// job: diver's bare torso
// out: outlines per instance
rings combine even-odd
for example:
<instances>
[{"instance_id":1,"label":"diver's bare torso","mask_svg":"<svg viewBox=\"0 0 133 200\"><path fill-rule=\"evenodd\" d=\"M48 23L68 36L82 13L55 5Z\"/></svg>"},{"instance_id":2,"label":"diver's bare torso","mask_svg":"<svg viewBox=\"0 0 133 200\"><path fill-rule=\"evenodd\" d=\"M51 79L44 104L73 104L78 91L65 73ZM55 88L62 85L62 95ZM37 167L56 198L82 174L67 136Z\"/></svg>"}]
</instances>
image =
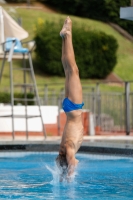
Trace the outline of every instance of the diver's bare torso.
<instances>
[{"instance_id":1,"label":"diver's bare torso","mask_svg":"<svg viewBox=\"0 0 133 200\"><path fill-rule=\"evenodd\" d=\"M68 146L75 150L75 155L78 150L82 142L83 138L83 132L82 115L82 110L74 110L70 112L68 112L66 113L67 117L67 119L63 134L62 139L60 146L59 153L61 155L66 155L66 150L67 146Z\"/></svg>"}]
</instances>

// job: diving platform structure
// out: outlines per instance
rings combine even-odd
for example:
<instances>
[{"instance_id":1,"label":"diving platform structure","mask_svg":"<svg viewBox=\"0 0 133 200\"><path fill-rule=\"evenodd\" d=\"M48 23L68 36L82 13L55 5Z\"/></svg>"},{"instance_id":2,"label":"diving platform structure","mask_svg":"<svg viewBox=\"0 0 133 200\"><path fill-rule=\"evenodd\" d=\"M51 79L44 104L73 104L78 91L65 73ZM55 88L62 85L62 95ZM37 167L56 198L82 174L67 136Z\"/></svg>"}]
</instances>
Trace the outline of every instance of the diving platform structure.
<instances>
[{"instance_id":1,"label":"diving platform structure","mask_svg":"<svg viewBox=\"0 0 133 200\"><path fill-rule=\"evenodd\" d=\"M35 118L39 118L42 126L42 131L45 139L46 137L46 133L42 116L42 112L41 109L39 96L36 81L34 71L31 54L34 49L35 43L34 41L23 42L22 41L22 40L27 38L28 36L28 32L26 31L16 23L16 22L0 5L0 53L3 56L2 63L0 70L0 84L2 77L6 59L7 60L9 64L9 69L10 91L10 106L11 110L10 114L4 114L0 113L0 118L11 118L12 122L12 137L14 141L15 135L15 118L21 118L25 119L26 131L26 137L28 140L28 131L29 133L28 124L28 119ZM20 102L24 105L25 109L25 110L24 114L15 113L14 106L15 108L15 102L19 103ZM15 82L14 84L14 80L13 71L19 70L23 72L23 80L20 82L19 77L18 80L19 82ZM13 67L13 63L14 55L17 55L22 57L22 67ZM35 104L38 109L38 112L33 113L31 116L28 111L28 107L30 101L30 105ZM21 89L22 98L20 95L20 98L15 98L15 90L16 86L20 90ZM32 48L25 48L24 49L23 44L30 44L28 43L32 44ZM32 92L35 98L28 98L28 93ZM29 61L28 66L26 61L27 57Z\"/></svg>"}]
</instances>

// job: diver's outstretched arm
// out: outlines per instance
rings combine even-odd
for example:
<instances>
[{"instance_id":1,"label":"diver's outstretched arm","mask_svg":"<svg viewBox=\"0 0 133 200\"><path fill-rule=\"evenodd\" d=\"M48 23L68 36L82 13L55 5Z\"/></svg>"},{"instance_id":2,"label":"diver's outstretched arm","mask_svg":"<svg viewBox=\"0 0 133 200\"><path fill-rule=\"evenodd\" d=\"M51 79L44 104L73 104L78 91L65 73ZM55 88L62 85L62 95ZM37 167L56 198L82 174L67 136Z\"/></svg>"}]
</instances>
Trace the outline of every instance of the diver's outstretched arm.
<instances>
[{"instance_id":1,"label":"diver's outstretched arm","mask_svg":"<svg viewBox=\"0 0 133 200\"><path fill-rule=\"evenodd\" d=\"M68 146L66 148L66 157L68 164L68 176L71 176L74 172L75 168L77 165L79 161L76 159L75 158L75 149L72 148Z\"/></svg>"}]
</instances>

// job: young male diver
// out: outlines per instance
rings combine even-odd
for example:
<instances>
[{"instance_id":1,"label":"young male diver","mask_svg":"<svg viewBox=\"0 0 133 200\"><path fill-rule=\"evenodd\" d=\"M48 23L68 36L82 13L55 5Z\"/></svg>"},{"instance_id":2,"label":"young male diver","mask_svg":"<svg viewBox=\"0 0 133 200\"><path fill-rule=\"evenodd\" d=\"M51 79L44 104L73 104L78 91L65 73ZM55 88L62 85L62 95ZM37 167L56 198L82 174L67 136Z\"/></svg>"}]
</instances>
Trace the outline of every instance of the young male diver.
<instances>
[{"instance_id":1,"label":"young male diver","mask_svg":"<svg viewBox=\"0 0 133 200\"><path fill-rule=\"evenodd\" d=\"M59 167L61 171L61 177L60 175L61 182L64 178L68 179L73 174L74 170L78 163L78 161L75 157L76 152L77 152L81 145L83 138L83 134L82 113L82 108L84 104L82 100L82 87L80 81L78 68L76 63L75 58L72 41L72 23L71 18L67 17L61 30L60 35L62 38L62 58L61 58L65 74L66 79L65 84L65 98L62 104L64 110L66 114L67 118L63 133L61 142L59 150L59 154L56 159L57 166Z\"/></svg>"}]
</instances>

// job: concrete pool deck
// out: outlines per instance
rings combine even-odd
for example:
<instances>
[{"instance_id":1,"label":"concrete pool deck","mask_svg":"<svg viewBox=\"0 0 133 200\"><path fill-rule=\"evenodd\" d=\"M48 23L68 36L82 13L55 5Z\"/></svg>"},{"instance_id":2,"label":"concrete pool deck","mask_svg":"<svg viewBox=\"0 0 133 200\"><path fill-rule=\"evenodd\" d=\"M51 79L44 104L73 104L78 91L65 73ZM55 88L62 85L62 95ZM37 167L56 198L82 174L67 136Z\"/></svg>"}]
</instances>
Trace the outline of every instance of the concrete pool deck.
<instances>
[{"instance_id":1,"label":"concrete pool deck","mask_svg":"<svg viewBox=\"0 0 133 200\"><path fill-rule=\"evenodd\" d=\"M105 136L84 136L84 139L81 147L78 152L98 153L104 153L118 155L126 155L133 156L133 136L107 136L103 135ZM45 139L41 136L29 136L28 140L26 140L26 137L22 136L16 136L14 140L13 141L11 137L7 137L1 136L0 139L0 151L12 151L10 150L17 151L58 151L60 142L61 140L61 136L49 136Z\"/></svg>"}]
</instances>

